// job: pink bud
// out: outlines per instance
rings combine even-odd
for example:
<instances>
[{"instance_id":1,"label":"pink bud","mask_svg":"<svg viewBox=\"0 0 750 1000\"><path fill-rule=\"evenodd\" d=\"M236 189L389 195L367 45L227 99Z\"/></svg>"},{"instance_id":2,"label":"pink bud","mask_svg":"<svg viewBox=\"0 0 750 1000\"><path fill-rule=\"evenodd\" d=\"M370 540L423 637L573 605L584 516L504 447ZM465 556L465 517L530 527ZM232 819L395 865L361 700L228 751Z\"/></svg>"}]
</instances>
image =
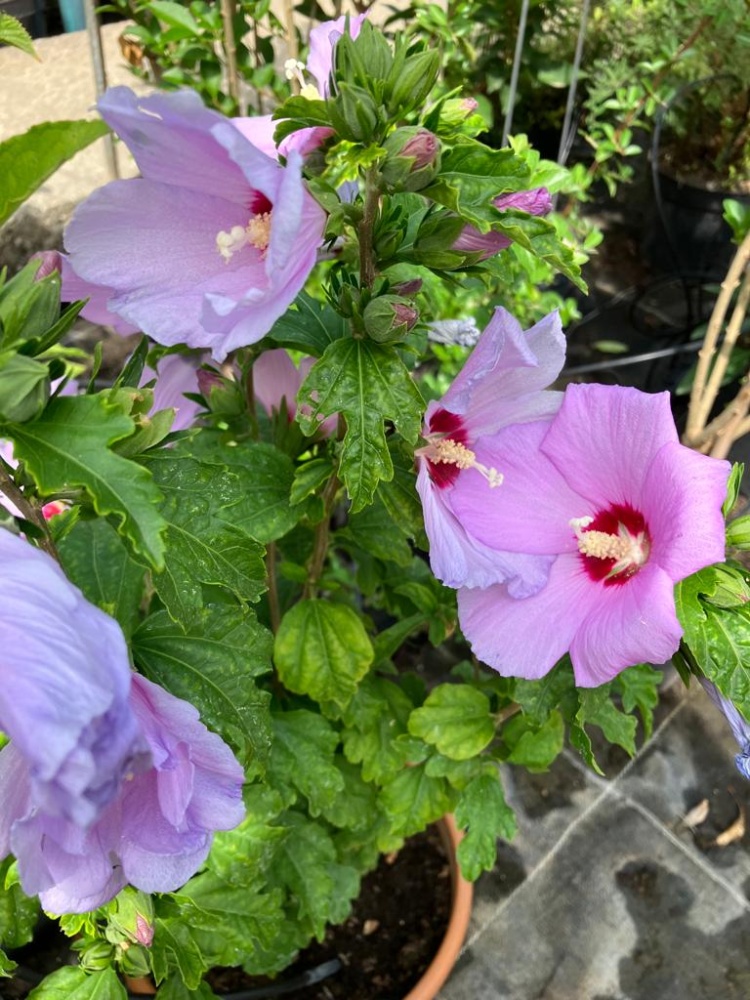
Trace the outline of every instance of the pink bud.
<instances>
[{"instance_id":1,"label":"pink bud","mask_svg":"<svg viewBox=\"0 0 750 1000\"><path fill-rule=\"evenodd\" d=\"M466 112L467 117L473 113L478 107L478 103L475 98L470 97L461 99L461 108Z\"/></svg>"},{"instance_id":2,"label":"pink bud","mask_svg":"<svg viewBox=\"0 0 750 1000\"><path fill-rule=\"evenodd\" d=\"M202 369L198 369L196 376L197 383L199 391L208 401L212 388L219 387L223 384L221 378L215 373Z\"/></svg>"},{"instance_id":3,"label":"pink bud","mask_svg":"<svg viewBox=\"0 0 750 1000\"><path fill-rule=\"evenodd\" d=\"M503 195L493 200L494 206L500 210L515 208L536 216L545 216L553 209L552 201L548 190L543 187Z\"/></svg>"},{"instance_id":4,"label":"pink bud","mask_svg":"<svg viewBox=\"0 0 750 1000\"><path fill-rule=\"evenodd\" d=\"M419 318L419 312L414 308L404 303L397 303L393 305L394 320L396 325L406 324L406 329L411 330Z\"/></svg>"},{"instance_id":5,"label":"pink bud","mask_svg":"<svg viewBox=\"0 0 750 1000\"><path fill-rule=\"evenodd\" d=\"M146 947L150 947L152 943L154 935L154 926L144 917L139 912L136 916L136 930L135 935L137 942Z\"/></svg>"},{"instance_id":6,"label":"pink bud","mask_svg":"<svg viewBox=\"0 0 750 1000\"><path fill-rule=\"evenodd\" d=\"M401 155L415 158L412 170L419 170L434 163L438 155L440 147L439 141L435 135L427 130L420 130L405 143L401 151Z\"/></svg>"},{"instance_id":7,"label":"pink bud","mask_svg":"<svg viewBox=\"0 0 750 1000\"><path fill-rule=\"evenodd\" d=\"M393 293L403 296L409 296L416 295L421 289L423 282L421 278L416 278L400 283L397 285L393 286Z\"/></svg>"},{"instance_id":8,"label":"pink bud","mask_svg":"<svg viewBox=\"0 0 750 1000\"><path fill-rule=\"evenodd\" d=\"M36 273L34 280L40 280L56 272L61 274L62 266L62 255L57 251L41 251L32 255L29 261L40 260L41 263Z\"/></svg>"}]
</instances>

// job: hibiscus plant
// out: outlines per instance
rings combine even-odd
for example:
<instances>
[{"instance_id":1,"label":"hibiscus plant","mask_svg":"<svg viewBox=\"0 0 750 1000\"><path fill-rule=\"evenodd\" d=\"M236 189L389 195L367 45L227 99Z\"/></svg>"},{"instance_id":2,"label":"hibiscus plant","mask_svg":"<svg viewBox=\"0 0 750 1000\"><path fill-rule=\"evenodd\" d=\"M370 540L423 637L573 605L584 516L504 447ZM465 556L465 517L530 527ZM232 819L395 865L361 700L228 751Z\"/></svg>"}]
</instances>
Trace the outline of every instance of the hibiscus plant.
<instances>
[{"instance_id":1,"label":"hibiscus plant","mask_svg":"<svg viewBox=\"0 0 750 1000\"><path fill-rule=\"evenodd\" d=\"M561 751L565 737L596 770L590 727L633 753L638 714L648 735L664 661L704 681L748 752L748 573L725 555L725 518L739 491L739 471L679 444L667 395L594 384L552 388L564 367L565 341L557 313L525 330L503 307L503 256L518 244L580 285L579 258L545 218L557 172L523 144L498 150L482 145L473 102L457 93L432 100L439 53L402 40L392 46L363 16L320 25L313 33L304 86L269 118L226 119L187 90L141 97L117 87L99 102L100 115L132 152L142 176L108 184L79 206L65 234L65 254L42 253L0 289L0 487L5 503L0 538L0 728L0 935L3 975L13 975L15 950L32 939L42 910L56 918L81 960L51 973L32 997L125 997L121 974L152 977L162 1000L215 995L203 977L213 966L240 966L249 974L278 974L328 925L346 919L364 871L448 811L466 833L457 853L464 875L473 880L495 863L497 837L512 838L516 821L503 793L503 763L543 771ZM433 344L458 332L430 311L436 282L459 293L466 274L494 286L498 305L482 334L460 330L456 342L477 341L452 382L437 370ZM102 381L98 351L84 381L63 338L79 313L120 333L142 333L121 373ZM425 668L425 649L445 646L445 673ZM732 539L746 548L750 532L735 520ZM39 132L18 139L28 151L45 140Z\"/></svg>"}]
</instances>

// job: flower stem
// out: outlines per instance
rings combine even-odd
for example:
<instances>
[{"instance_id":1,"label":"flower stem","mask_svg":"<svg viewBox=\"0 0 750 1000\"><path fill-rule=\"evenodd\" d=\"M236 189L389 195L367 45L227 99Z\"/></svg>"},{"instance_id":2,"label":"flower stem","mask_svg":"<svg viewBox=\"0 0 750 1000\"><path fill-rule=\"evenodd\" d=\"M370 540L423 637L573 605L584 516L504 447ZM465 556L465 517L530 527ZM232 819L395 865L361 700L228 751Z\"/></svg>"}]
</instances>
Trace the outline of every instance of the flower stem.
<instances>
[{"instance_id":1,"label":"flower stem","mask_svg":"<svg viewBox=\"0 0 750 1000\"><path fill-rule=\"evenodd\" d=\"M268 584L268 595L269 613L272 631L275 635L278 631L281 619L277 582L276 569L277 548L275 542L270 542L267 547L266 556L266 560Z\"/></svg>"},{"instance_id":2,"label":"flower stem","mask_svg":"<svg viewBox=\"0 0 750 1000\"><path fill-rule=\"evenodd\" d=\"M360 269L360 284L362 288L371 288L374 283L376 272L376 265L373 240L374 226L377 215L380 193L377 181L377 167L371 167L367 172L365 178L365 197L363 214L359 227Z\"/></svg>"},{"instance_id":3,"label":"flower stem","mask_svg":"<svg viewBox=\"0 0 750 1000\"><path fill-rule=\"evenodd\" d=\"M37 540L41 548L59 562L58 554L49 532L46 520L40 509L33 505L20 488L16 484L8 471L6 464L0 460L0 493L4 494L19 510L23 518L40 529L40 536Z\"/></svg>"},{"instance_id":4,"label":"flower stem","mask_svg":"<svg viewBox=\"0 0 750 1000\"><path fill-rule=\"evenodd\" d=\"M324 516L316 527L313 551L308 567L308 577L303 592L303 599L313 598L324 566L328 548L330 519L337 492L340 484L337 474L333 473L325 486L322 496L324 507Z\"/></svg>"}]
</instances>

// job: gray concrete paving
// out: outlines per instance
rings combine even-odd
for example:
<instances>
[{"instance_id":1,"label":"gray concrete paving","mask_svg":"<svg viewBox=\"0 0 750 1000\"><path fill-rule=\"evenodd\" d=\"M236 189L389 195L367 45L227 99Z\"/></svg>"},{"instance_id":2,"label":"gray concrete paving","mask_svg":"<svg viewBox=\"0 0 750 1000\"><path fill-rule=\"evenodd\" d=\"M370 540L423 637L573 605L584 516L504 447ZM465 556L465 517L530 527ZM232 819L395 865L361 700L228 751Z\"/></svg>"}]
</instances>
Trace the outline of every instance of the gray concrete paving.
<instances>
[{"instance_id":1,"label":"gray concrete paving","mask_svg":"<svg viewBox=\"0 0 750 1000\"><path fill-rule=\"evenodd\" d=\"M462 958L441 995L441 1000L750 1000L750 842L746 833L724 847L715 841L750 805L750 788L733 769L734 741L723 719L696 687L687 695L674 675L667 676L653 736L632 761L616 749L602 749L603 779L589 772L574 752L566 750L547 774L537 776L506 768L509 797L519 816L519 834L513 844L500 844L497 868L479 880L471 928ZM94 81L84 32L38 41L41 64L12 49L0 49L0 139L19 133L37 122L87 116L95 100ZM59 231L75 203L109 179L103 149L98 144L83 152L52 177L0 235L0 254L16 241L29 252L49 246L50 231ZM105 26L103 36L109 81L138 86L122 61L117 41L120 25ZM682 817L705 798L710 808L704 822L690 830ZM117 149L122 175L131 176L135 168L124 147Z\"/></svg>"}]
</instances>

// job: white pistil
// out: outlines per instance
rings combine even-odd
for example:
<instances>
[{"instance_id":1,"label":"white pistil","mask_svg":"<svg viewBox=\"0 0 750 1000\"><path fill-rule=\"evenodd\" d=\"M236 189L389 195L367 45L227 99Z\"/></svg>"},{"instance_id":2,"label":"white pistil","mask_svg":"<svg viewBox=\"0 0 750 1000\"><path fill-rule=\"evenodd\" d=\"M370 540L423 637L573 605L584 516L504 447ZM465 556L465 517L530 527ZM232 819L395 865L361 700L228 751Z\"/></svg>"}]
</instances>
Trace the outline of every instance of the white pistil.
<instances>
[{"instance_id":1,"label":"white pistil","mask_svg":"<svg viewBox=\"0 0 750 1000\"><path fill-rule=\"evenodd\" d=\"M272 221L272 212L265 212L251 218L246 227L235 226L229 231L220 231L216 237L216 246L219 253L228 264L234 254L245 246L253 246L261 252L263 257L269 245Z\"/></svg>"},{"instance_id":2,"label":"white pistil","mask_svg":"<svg viewBox=\"0 0 750 1000\"><path fill-rule=\"evenodd\" d=\"M428 446L419 452L436 464L451 464L462 470L473 468L485 478L491 488L502 485L504 476L495 469L477 462L475 453L460 443L448 438L432 440Z\"/></svg>"}]
</instances>

